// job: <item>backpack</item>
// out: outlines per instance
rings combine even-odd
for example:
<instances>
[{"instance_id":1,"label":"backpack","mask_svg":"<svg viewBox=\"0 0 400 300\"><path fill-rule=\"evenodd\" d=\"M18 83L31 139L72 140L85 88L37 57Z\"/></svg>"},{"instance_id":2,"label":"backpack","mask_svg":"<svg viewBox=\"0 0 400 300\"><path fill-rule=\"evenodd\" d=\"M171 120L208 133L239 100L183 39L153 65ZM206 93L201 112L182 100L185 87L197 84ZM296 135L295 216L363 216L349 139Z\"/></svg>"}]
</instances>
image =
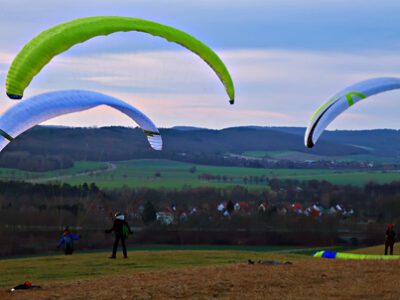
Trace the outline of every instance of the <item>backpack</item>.
<instances>
[{"instance_id":1,"label":"backpack","mask_svg":"<svg viewBox=\"0 0 400 300\"><path fill-rule=\"evenodd\" d=\"M125 239L126 238L128 237L130 232L129 228L127 224L123 224L122 229L122 235Z\"/></svg>"},{"instance_id":2,"label":"backpack","mask_svg":"<svg viewBox=\"0 0 400 300\"><path fill-rule=\"evenodd\" d=\"M391 240L395 239L395 235L396 235L394 230L387 230L386 232L387 238Z\"/></svg>"}]
</instances>

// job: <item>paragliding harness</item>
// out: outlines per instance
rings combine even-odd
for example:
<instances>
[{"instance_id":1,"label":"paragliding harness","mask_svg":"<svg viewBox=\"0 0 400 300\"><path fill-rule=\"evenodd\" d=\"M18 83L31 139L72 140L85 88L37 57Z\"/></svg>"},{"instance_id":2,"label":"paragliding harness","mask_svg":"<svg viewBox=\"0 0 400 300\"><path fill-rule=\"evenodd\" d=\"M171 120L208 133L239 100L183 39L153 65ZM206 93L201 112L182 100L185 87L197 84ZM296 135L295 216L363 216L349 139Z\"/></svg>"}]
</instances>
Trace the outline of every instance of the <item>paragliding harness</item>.
<instances>
[{"instance_id":1,"label":"paragliding harness","mask_svg":"<svg viewBox=\"0 0 400 300\"><path fill-rule=\"evenodd\" d=\"M65 235L64 236L65 250L65 254L67 255L71 255L73 252L73 240L69 234Z\"/></svg>"},{"instance_id":2,"label":"paragliding harness","mask_svg":"<svg viewBox=\"0 0 400 300\"><path fill-rule=\"evenodd\" d=\"M396 235L394 230L393 228L393 224L392 226L391 224L387 226L386 235L386 239L390 241L395 241L395 235Z\"/></svg>"}]
</instances>

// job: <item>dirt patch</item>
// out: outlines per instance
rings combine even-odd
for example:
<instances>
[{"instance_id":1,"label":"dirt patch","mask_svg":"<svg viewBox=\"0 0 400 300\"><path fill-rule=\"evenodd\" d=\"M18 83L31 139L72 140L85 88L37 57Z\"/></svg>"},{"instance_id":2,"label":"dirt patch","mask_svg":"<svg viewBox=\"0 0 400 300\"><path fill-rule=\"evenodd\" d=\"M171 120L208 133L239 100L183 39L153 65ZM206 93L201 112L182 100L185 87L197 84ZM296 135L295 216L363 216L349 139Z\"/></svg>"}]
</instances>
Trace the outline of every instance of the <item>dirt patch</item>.
<instances>
[{"instance_id":1,"label":"dirt patch","mask_svg":"<svg viewBox=\"0 0 400 300\"><path fill-rule=\"evenodd\" d=\"M106 277L89 280L79 280L60 283L53 283L43 284L43 289L39 291L26 291L11 293L4 291L0 291L0 299L54 299L81 300L94 299L98 300L107 299L208 299L212 298L227 299L399 299L397 288L400 284L400 262L394 261L348 261L312 259L308 260L296 261L291 265L272 266L239 264L224 266L202 267L157 271L138 272L111 277Z\"/></svg>"}]
</instances>

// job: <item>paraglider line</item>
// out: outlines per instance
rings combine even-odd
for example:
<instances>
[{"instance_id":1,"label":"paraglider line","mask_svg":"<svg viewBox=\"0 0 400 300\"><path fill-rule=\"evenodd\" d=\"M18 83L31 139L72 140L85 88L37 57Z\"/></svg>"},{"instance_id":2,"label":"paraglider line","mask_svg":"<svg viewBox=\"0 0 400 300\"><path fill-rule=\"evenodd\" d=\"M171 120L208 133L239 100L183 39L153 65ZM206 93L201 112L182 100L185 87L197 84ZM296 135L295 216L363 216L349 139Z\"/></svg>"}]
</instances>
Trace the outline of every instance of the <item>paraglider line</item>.
<instances>
[{"instance_id":1,"label":"paraglider line","mask_svg":"<svg viewBox=\"0 0 400 300\"><path fill-rule=\"evenodd\" d=\"M160 134L159 132L156 132L148 130L143 130L144 134L147 136L161 135Z\"/></svg>"},{"instance_id":2,"label":"paraglider line","mask_svg":"<svg viewBox=\"0 0 400 300\"><path fill-rule=\"evenodd\" d=\"M23 98L23 97L22 95L18 95L7 93L6 93L9 98L15 100L19 100Z\"/></svg>"},{"instance_id":3,"label":"paraglider line","mask_svg":"<svg viewBox=\"0 0 400 300\"><path fill-rule=\"evenodd\" d=\"M2 136L11 142L12 140L13 142L14 138L4 131L0 129L0 135Z\"/></svg>"},{"instance_id":4,"label":"paraglider line","mask_svg":"<svg viewBox=\"0 0 400 300\"><path fill-rule=\"evenodd\" d=\"M331 107L336 103L336 101L334 102L326 108L324 112L320 115L314 124L310 131L310 133L307 140L307 146L308 148L312 148L314 145L313 140L312 142L312 137L315 130L320 120L325 114L329 109Z\"/></svg>"}]
</instances>

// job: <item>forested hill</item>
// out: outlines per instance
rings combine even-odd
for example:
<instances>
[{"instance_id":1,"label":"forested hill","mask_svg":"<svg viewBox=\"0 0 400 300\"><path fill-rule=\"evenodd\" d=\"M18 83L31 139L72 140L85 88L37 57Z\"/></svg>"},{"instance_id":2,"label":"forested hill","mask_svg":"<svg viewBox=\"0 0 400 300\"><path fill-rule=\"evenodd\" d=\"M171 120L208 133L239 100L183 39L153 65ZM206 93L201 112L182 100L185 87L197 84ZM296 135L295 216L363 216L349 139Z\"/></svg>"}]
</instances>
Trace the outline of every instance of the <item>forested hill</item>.
<instances>
[{"instance_id":1,"label":"forested hill","mask_svg":"<svg viewBox=\"0 0 400 300\"><path fill-rule=\"evenodd\" d=\"M164 145L164 151L158 152L151 149L148 145L145 137L139 128L112 127L92 128L74 128L38 126L23 134L14 141L3 151L2 156L17 152L24 152L33 155L63 155L74 160L122 160L149 157L168 157L178 154L219 154L228 152L240 154L245 151L276 151L287 150L304 152L323 155L343 155L368 153L372 152L376 155L388 155L400 153L400 132L395 130L341 131L325 132L319 143L312 149L308 149L303 146L303 138L304 128L276 127L237 127L218 130L203 129L190 127L181 127L166 129L161 129Z\"/></svg>"},{"instance_id":2,"label":"forested hill","mask_svg":"<svg viewBox=\"0 0 400 300\"><path fill-rule=\"evenodd\" d=\"M319 147L321 142L331 142L337 144L341 144L352 145L363 148L372 153L378 156L400 157L400 130L388 129L374 129L372 130L360 130L356 131L352 130L345 130L325 131L321 137L317 145ZM304 136L305 128L295 127L273 127L272 129L300 136Z\"/></svg>"}]
</instances>

